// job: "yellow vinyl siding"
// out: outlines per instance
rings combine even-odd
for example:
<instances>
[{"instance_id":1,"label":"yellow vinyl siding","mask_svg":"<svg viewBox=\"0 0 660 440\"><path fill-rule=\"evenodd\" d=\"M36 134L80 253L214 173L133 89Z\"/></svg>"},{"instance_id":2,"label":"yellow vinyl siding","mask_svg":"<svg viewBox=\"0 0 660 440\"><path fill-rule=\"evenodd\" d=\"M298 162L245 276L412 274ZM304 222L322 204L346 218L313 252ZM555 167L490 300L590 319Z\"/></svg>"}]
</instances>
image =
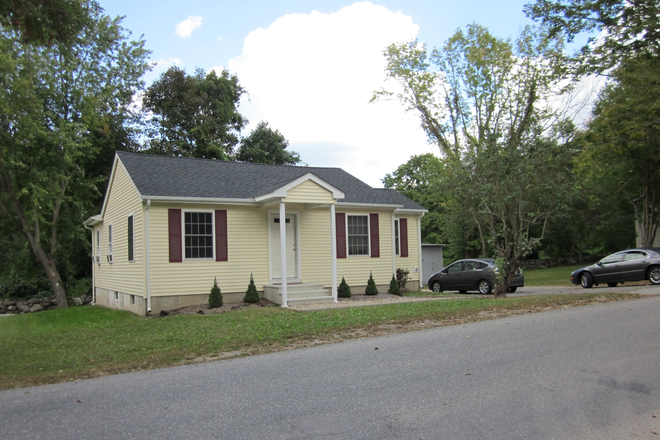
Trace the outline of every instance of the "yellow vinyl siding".
<instances>
[{"instance_id":1,"label":"yellow vinyl siding","mask_svg":"<svg viewBox=\"0 0 660 440\"><path fill-rule=\"evenodd\" d=\"M418 216L405 215L395 216L395 219L407 218L408 248L408 257L403 258L399 256L396 257L396 267L408 270L409 274L408 276L410 281L419 280L419 272L421 265L419 257L419 242L417 222L418 220ZM415 272L415 268L417 268L417 272Z\"/></svg>"},{"instance_id":2,"label":"yellow vinyl siding","mask_svg":"<svg viewBox=\"0 0 660 440\"><path fill-rule=\"evenodd\" d=\"M143 240L144 219L142 205L139 194L119 159L113 177L113 181L109 183L109 192L102 224L98 226L100 233L101 244L100 265L94 262L95 278L95 287L136 295L145 296L144 264L145 264ZM131 213L134 217L134 262L128 262L128 217ZM108 251L108 225L113 227L113 264L109 263L107 259Z\"/></svg>"},{"instance_id":3,"label":"yellow vinyl siding","mask_svg":"<svg viewBox=\"0 0 660 440\"><path fill-rule=\"evenodd\" d=\"M371 213L378 213L379 219L379 243L380 257L376 258L369 256L352 256L348 255L344 258L337 259L337 273L339 282L343 275L349 285L366 285L371 271L375 281L378 285L389 284L393 273L392 252L391 215L391 211L373 210L361 210L338 210L338 212L344 212L346 216L353 215L367 215ZM356 293L365 293L363 292L353 292Z\"/></svg>"},{"instance_id":4,"label":"yellow vinyl siding","mask_svg":"<svg viewBox=\"0 0 660 440\"><path fill-rule=\"evenodd\" d=\"M213 284L213 278L217 277L218 284L223 293L243 292L247 289L251 272L254 277L255 283L260 291L264 284L268 284L268 248L267 211L251 207L213 205L173 204L164 204L152 203L150 210L151 292L152 296L199 294L208 294ZM213 259L185 259L180 263L169 263L168 210L169 208L185 211L206 211L218 209L227 209L228 247L228 262L217 262Z\"/></svg>"},{"instance_id":5,"label":"yellow vinyl siding","mask_svg":"<svg viewBox=\"0 0 660 440\"><path fill-rule=\"evenodd\" d=\"M287 191L287 197L283 199L285 203L333 203L335 202L330 192L316 183L310 180L308 180Z\"/></svg>"},{"instance_id":6,"label":"yellow vinyl siding","mask_svg":"<svg viewBox=\"0 0 660 440\"><path fill-rule=\"evenodd\" d=\"M326 287L331 285L332 258L331 241L331 233L330 212L328 208L321 208L311 210L301 211L300 216L301 262L302 281L306 282L323 283Z\"/></svg>"}]
</instances>

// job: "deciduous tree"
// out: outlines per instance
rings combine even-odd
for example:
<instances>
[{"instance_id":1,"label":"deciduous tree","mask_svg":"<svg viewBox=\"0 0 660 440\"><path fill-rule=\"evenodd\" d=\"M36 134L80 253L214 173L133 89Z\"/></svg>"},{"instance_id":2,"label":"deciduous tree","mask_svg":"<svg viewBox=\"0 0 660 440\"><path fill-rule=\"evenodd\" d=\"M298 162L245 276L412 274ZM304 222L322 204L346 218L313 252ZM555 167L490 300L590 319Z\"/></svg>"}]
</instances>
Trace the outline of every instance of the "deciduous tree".
<instances>
[{"instance_id":1,"label":"deciduous tree","mask_svg":"<svg viewBox=\"0 0 660 440\"><path fill-rule=\"evenodd\" d=\"M148 67L143 40L130 41L118 18L113 20L106 16L98 5L89 2L88 21L81 31L63 43L41 46L25 43L19 32L4 26L0 32L0 214L28 242L33 253L49 280L59 306L67 306L66 292L59 268L64 257L61 253L62 239L74 240L84 234L81 223L91 210L90 202L96 194L95 180L85 174L85 167L98 151L90 136L108 129L109 121L117 121L126 112L134 93L143 86L141 76Z\"/></svg>"},{"instance_id":2,"label":"deciduous tree","mask_svg":"<svg viewBox=\"0 0 660 440\"><path fill-rule=\"evenodd\" d=\"M399 83L401 92L396 93L380 90L373 98L396 96L408 110L416 111L430 140L438 146L447 170L446 178L454 188L452 208L478 228L484 251L486 240L491 243L505 263L504 282L496 286L495 294L503 297L523 257L535 247L544 236L545 226L564 201L570 176L565 166L569 158L566 146L554 139L548 139L552 125L560 121L553 101L565 91L561 83L565 72L560 41L530 27L526 28L515 42L495 37L479 25L470 25L465 32L459 30L445 44L441 50L434 49L429 59L425 46L416 41L388 46L385 52L387 59L386 74Z\"/></svg>"},{"instance_id":3,"label":"deciduous tree","mask_svg":"<svg viewBox=\"0 0 660 440\"><path fill-rule=\"evenodd\" d=\"M247 122L236 109L244 91L235 75L231 75L225 70L218 76L214 70L207 74L199 68L192 76L174 65L163 73L160 78L147 88L143 101L144 109L151 113L148 151L159 154L228 160L233 156L234 148L238 143L240 132Z\"/></svg>"},{"instance_id":4,"label":"deciduous tree","mask_svg":"<svg viewBox=\"0 0 660 440\"><path fill-rule=\"evenodd\" d=\"M261 121L253 131L246 137L242 139L240 147L236 156L236 160L244 162L273 164L282 165L295 165L301 162L300 156L296 152L286 151L289 143L279 130L273 129L269 127L267 122Z\"/></svg>"}]
</instances>

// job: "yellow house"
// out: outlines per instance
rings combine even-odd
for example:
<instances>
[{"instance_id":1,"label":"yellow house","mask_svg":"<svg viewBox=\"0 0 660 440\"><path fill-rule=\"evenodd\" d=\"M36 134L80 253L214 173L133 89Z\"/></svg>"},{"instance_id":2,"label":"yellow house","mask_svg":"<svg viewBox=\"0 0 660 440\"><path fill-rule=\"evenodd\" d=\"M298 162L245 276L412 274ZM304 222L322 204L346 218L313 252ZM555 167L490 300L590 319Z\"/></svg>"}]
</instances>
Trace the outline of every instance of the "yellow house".
<instances>
[{"instance_id":1,"label":"yellow house","mask_svg":"<svg viewBox=\"0 0 660 440\"><path fill-rule=\"evenodd\" d=\"M337 286L343 276L354 293L363 293L371 272L381 292L385 292L396 268L410 271L408 287L418 289L422 279L420 220L426 209L393 190L373 188L339 168L299 167L244 163L117 152L101 213L86 220L85 225L92 230L93 280L94 302L99 305L144 314L206 302L215 277L227 303L242 301L252 273L260 295L285 307L292 303L337 301Z\"/></svg>"}]
</instances>

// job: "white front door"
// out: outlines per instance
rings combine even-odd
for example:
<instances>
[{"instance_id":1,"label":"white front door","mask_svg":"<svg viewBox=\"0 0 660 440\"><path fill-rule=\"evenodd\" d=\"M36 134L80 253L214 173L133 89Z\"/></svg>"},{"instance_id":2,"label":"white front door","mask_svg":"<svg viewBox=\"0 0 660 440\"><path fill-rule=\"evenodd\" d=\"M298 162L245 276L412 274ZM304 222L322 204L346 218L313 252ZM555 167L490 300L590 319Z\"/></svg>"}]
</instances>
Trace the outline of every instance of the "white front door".
<instances>
[{"instance_id":1,"label":"white front door","mask_svg":"<svg viewBox=\"0 0 660 440\"><path fill-rule=\"evenodd\" d=\"M280 241L280 219L278 214L271 214L269 217L269 232L270 242L269 249L271 265L271 278L281 280L281 264ZM296 219L295 215L286 215L286 238L287 278L298 278L297 263L297 243Z\"/></svg>"}]
</instances>

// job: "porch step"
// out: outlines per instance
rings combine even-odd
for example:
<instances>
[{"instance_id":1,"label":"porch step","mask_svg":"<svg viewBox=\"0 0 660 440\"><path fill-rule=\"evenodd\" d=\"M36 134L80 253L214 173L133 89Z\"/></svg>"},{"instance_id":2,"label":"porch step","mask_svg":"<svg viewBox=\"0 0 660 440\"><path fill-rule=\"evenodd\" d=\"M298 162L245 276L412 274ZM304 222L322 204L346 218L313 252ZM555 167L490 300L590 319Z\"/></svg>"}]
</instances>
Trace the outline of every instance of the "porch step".
<instances>
[{"instance_id":1,"label":"porch step","mask_svg":"<svg viewBox=\"0 0 660 440\"><path fill-rule=\"evenodd\" d=\"M333 298L329 290L324 288L322 284L308 283L297 283L287 285L287 302L289 305L300 304L309 304L328 303L333 302ZM282 300L281 285L278 284L274 285L264 285L264 294L265 298L278 304L282 304Z\"/></svg>"}]
</instances>

